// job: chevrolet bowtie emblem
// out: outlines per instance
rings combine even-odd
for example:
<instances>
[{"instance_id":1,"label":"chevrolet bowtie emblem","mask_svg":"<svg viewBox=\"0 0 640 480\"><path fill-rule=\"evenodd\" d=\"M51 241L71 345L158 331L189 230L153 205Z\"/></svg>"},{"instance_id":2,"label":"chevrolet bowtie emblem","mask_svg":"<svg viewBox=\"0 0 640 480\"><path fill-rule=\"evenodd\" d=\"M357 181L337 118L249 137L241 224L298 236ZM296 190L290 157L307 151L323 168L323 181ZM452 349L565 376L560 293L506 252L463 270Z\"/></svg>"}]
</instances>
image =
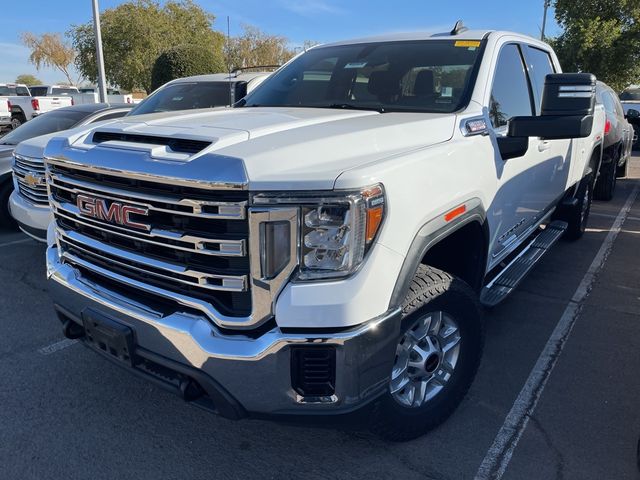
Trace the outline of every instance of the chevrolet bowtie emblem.
<instances>
[{"instance_id":1,"label":"chevrolet bowtie emblem","mask_svg":"<svg viewBox=\"0 0 640 480\"><path fill-rule=\"evenodd\" d=\"M30 173L28 173L24 176L24 180L30 187L34 187L39 186L44 184L44 177L39 175L35 175Z\"/></svg>"}]
</instances>

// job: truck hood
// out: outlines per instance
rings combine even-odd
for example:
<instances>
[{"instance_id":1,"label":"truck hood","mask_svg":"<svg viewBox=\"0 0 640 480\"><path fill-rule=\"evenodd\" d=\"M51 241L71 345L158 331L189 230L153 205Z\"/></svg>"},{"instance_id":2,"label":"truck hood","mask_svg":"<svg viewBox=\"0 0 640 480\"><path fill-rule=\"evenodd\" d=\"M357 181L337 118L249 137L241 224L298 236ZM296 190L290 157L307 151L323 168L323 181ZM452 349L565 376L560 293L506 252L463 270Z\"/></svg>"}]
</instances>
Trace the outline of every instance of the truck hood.
<instances>
[{"instance_id":1,"label":"truck hood","mask_svg":"<svg viewBox=\"0 0 640 480\"><path fill-rule=\"evenodd\" d=\"M177 160L185 165L181 172L206 171L211 181L228 179L217 178L216 162L223 158L241 160L250 189L332 189L337 177L346 170L446 141L453 136L456 114L401 113L310 108L288 108L252 107L216 110L174 112L169 116L165 113L128 117L68 139L73 146L86 149L99 148L116 148L137 149L135 144L121 141L92 144L90 132L101 131L139 135L178 138L211 142L209 146L196 154L179 156L165 148L149 148L149 144L137 146L148 151L152 160Z\"/></svg>"},{"instance_id":2,"label":"truck hood","mask_svg":"<svg viewBox=\"0 0 640 480\"><path fill-rule=\"evenodd\" d=\"M20 142L15 148L15 153L18 155L22 155L27 157L43 159L44 149L51 138L61 135L58 131L53 133L31 138Z\"/></svg>"}]
</instances>

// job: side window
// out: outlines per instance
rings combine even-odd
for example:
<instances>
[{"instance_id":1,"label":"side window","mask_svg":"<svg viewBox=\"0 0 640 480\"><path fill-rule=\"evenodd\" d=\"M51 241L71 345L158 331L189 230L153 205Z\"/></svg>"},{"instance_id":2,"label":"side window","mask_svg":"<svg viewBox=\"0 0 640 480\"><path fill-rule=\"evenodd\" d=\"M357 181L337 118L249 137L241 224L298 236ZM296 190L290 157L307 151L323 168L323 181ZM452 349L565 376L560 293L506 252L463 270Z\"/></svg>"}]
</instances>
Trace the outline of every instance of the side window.
<instances>
[{"instance_id":1,"label":"side window","mask_svg":"<svg viewBox=\"0 0 640 480\"><path fill-rule=\"evenodd\" d=\"M555 70L550 56L547 52L537 48L528 46L526 48L530 74L533 82L534 96L536 110L536 114L540 116L543 90L546 76L548 74L554 73Z\"/></svg>"},{"instance_id":2,"label":"side window","mask_svg":"<svg viewBox=\"0 0 640 480\"><path fill-rule=\"evenodd\" d=\"M526 72L518 46L514 44L504 45L499 55L493 82L489 107L489 115L494 128L499 128L505 126L510 118L517 116L532 116L532 111L529 87Z\"/></svg>"},{"instance_id":3,"label":"side window","mask_svg":"<svg viewBox=\"0 0 640 480\"><path fill-rule=\"evenodd\" d=\"M24 87L19 87L21 86L17 87L16 88L16 94L19 96L30 96L30 93L28 89Z\"/></svg>"},{"instance_id":4,"label":"side window","mask_svg":"<svg viewBox=\"0 0 640 480\"><path fill-rule=\"evenodd\" d=\"M602 98L605 109L607 112L613 115L616 113L614 100L613 99L611 95L608 91L604 91L602 95Z\"/></svg>"},{"instance_id":5,"label":"side window","mask_svg":"<svg viewBox=\"0 0 640 480\"><path fill-rule=\"evenodd\" d=\"M110 120L123 117L129 111L117 111L119 112L114 112L105 114L96 118L92 119L89 123L94 123L103 121Z\"/></svg>"}]
</instances>

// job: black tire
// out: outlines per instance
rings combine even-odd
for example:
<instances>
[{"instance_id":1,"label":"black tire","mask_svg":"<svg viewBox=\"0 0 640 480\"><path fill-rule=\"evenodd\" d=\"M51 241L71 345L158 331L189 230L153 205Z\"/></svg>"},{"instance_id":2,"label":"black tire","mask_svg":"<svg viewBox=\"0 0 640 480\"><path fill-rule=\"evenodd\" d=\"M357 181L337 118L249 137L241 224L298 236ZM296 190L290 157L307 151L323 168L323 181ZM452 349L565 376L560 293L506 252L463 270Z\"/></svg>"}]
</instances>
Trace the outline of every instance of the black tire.
<instances>
[{"instance_id":1,"label":"black tire","mask_svg":"<svg viewBox=\"0 0 640 480\"><path fill-rule=\"evenodd\" d=\"M618 160L616 156L607 163L603 163L600 170L600 174L597 179L594 191L594 198L598 200L608 201L613 198L617 181L616 173Z\"/></svg>"},{"instance_id":2,"label":"black tire","mask_svg":"<svg viewBox=\"0 0 640 480\"><path fill-rule=\"evenodd\" d=\"M633 150L640 150L640 125L634 124L633 127L635 140L632 145Z\"/></svg>"},{"instance_id":3,"label":"black tire","mask_svg":"<svg viewBox=\"0 0 640 480\"><path fill-rule=\"evenodd\" d=\"M23 124L26 123L26 118L21 114L13 114L11 120L11 125L13 130L14 130Z\"/></svg>"},{"instance_id":4,"label":"black tire","mask_svg":"<svg viewBox=\"0 0 640 480\"><path fill-rule=\"evenodd\" d=\"M0 186L0 228L17 228L17 224L9 212L9 206L8 204L9 198L13 190L13 185L11 180L3 182Z\"/></svg>"},{"instance_id":5,"label":"black tire","mask_svg":"<svg viewBox=\"0 0 640 480\"><path fill-rule=\"evenodd\" d=\"M440 424L451 415L463 399L471 385L478 369L484 342L484 333L481 309L475 293L465 282L442 271L428 266L420 266L415 276L403 306L402 333L398 340L399 344L415 323L425 318L428 313L441 312L449 318L455 319L460 338L455 367L447 381L435 395L420 406L405 406L395 399L389 389L374 405L372 415L372 430L383 438L393 441L406 441L419 437Z\"/></svg>"},{"instance_id":6,"label":"black tire","mask_svg":"<svg viewBox=\"0 0 640 480\"><path fill-rule=\"evenodd\" d=\"M576 194L577 204L570 207L560 207L554 216L554 219L562 220L568 223L568 227L564 235L564 239L574 241L582 237L585 231L588 222L593 194L593 174L584 177L581 181Z\"/></svg>"},{"instance_id":7,"label":"black tire","mask_svg":"<svg viewBox=\"0 0 640 480\"><path fill-rule=\"evenodd\" d=\"M628 159L621 165L617 166L616 171L616 177L619 178L625 178L628 174L628 167L629 161Z\"/></svg>"}]
</instances>

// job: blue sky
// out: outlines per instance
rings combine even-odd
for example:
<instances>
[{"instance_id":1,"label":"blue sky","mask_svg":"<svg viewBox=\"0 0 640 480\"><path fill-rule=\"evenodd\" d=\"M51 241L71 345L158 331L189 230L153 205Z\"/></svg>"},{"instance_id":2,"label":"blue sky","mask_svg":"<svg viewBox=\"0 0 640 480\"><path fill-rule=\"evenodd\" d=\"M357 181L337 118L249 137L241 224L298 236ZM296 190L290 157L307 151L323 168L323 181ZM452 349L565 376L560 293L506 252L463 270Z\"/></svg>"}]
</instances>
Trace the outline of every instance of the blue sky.
<instances>
[{"instance_id":1,"label":"blue sky","mask_svg":"<svg viewBox=\"0 0 640 480\"><path fill-rule=\"evenodd\" d=\"M231 18L231 35L238 33L242 24L254 25L269 33L284 35L295 45L307 40L322 42L389 32L420 30L449 30L458 18L471 28L503 29L539 36L544 0L466 0L446 1L420 0L206 0L194 0L201 6L215 15L214 29L226 30L226 16ZM91 0L23 0L11 3L17 8L0 9L0 82L13 81L20 73L32 73L46 83L62 81L63 75L51 69L36 70L28 61L29 50L19 44L19 36L22 31L29 30L37 33L52 32L64 32L73 24L82 23L91 20ZM558 29L550 10L547 31L549 35L558 34ZM125 0L100 0L101 10L122 4Z\"/></svg>"}]
</instances>

